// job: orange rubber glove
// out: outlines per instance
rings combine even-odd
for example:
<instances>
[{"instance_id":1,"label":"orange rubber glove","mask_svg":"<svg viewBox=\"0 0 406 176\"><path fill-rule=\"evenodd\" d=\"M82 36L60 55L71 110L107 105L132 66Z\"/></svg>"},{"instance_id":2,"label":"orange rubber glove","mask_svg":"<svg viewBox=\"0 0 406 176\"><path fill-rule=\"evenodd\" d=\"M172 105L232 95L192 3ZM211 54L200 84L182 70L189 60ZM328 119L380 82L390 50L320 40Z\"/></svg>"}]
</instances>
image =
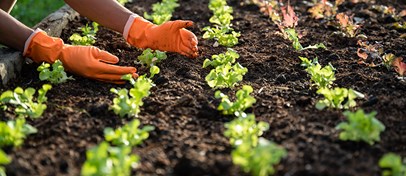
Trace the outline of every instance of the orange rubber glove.
<instances>
[{"instance_id":1,"label":"orange rubber glove","mask_svg":"<svg viewBox=\"0 0 406 176\"><path fill-rule=\"evenodd\" d=\"M123 35L127 42L136 47L145 49L146 48L150 48L154 50L159 50L172 52L176 52L191 58L196 58L198 55L198 50L197 46L198 42L197 37L191 32L183 28L194 26L192 21L175 20L177 21L170 21L160 25L156 25L137 15L131 15L128 20L125 26L124 30Z\"/></svg>"},{"instance_id":2,"label":"orange rubber glove","mask_svg":"<svg viewBox=\"0 0 406 176\"><path fill-rule=\"evenodd\" d=\"M36 30L26 41L23 55L26 57L30 57L34 62L39 63L46 62L52 64L58 59L62 62L65 69L70 72L75 74L105 82L120 84L124 84L126 82L120 78L126 74L132 74L134 78L138 77L136 68L132 67L126 67L111 65L118 63L119 59L115 56L105 51L103 51L93 46L73 46L64 44L62 39L48 36L46 33L40 30Z\"/></svg>"}]
</instances>

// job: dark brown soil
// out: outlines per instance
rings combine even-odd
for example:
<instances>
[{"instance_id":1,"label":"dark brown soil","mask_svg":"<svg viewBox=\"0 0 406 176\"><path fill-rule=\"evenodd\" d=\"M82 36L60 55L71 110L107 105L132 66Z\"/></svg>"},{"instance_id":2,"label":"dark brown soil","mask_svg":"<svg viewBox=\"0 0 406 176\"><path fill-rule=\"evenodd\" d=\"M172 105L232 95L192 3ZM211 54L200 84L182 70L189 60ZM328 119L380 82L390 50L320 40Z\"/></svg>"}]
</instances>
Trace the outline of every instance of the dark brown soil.
<instances>
[{"instance_id":1,"label":"dark brown soil","mask_svg":"<svg viewBox=\"0 0 406 176\"><path fill-rule=\"evenodd\" d=\"M385 152L394 152L406 158L406 82L398 80L394 71L383 68L371 68L357 64L357 40L331 34L337 30L328 26L325 22L311 19L306 12L307 7L299 1L293 3L300 18L298 29L304 35L300 42L305 46L322 42L327 46L329 50L311 50L299 52L293 49L290 42L282 37L273 23L259 12L258 7L251 5L241 5L234 1L229 3L234 7L234 28L242 34L239 44L234 47L242 57L237 61L249 69L242 84L253 85L257 102L249 112L256 113L257 119L270 123L270 130L263 136L282 145L290 153L277 167L277 175L341 175L367 176L380 175L378 161ZM223 47L212 47L214 41L202 39L202 28L209 25L210 12L207 7L209 0L182 0L172 19L187 19L195 21L195 27L190 29L199 37L200 58L190 59L170 52L168 59L160 63L161 72L155 80L156 86L152 90L151 96L145 99L145 103L139 118L144 125L154 125L156 129L145 142L132 151L142 157L140 167L134 170L134 175L244 175L240 168L232 164L230 153L232 149L223 133L225 123L231 120L232 116L222 116L216 109L218 102L214 97L214 91L208 87L204 79L210 70L201 68L204 59L225 51ZM7 151L14 161L6 167L8 175L79 175L81 167L85 160L85 151L103 141L103 129L107 127L119 127L131 119L122 119L108 110L114 96L109 90L113 87L130 87L108 84L74 76L76 80L60 85L56 85L48 94L48 108L41 119L29 121L40 131L36 134L29 136L22 147ZM320 97L310 87L309 79L297 56L317 57L323 65L330 63L337 68L335 86L352 88L365 94L367 98L358 100L359 107L369 112L374 110L378 112L377 118L385 124L386 129L381 135L381 142L372 146L359 142L344 142L339 140L335 126L345 119L340 110L317 110L314 105ZM368 36L370 42L380 42L386 51L406 58L406 39L398 37L406 31L398 31L388 27L392 20L373 11L367 11L372 5L365 3L354 4L346 3L340 7L340 12L352 12L365 19L361 32ZM97 36L98 40L95 45L116 55L121 59L119 65L129 65L138 67L134 62L141 51L127 45L120 34L102 27ZM17 86L38 88L44 83L39 80L35 65L25 65L22 73L18 80L6 89L12 89ZM125 5L131 10L140 14L148 10L157 0L137 2ZM70 28L65 30L62 38L68 43L67 38L88 22L84 17L73 22ZM376 4L394 5L398 10L406 8L405 2L381 1ZM9 112L1 112L2 119L14 118ZM139 68L139 74L145 73L145 69Z\"/></svg>"}]
</instances>

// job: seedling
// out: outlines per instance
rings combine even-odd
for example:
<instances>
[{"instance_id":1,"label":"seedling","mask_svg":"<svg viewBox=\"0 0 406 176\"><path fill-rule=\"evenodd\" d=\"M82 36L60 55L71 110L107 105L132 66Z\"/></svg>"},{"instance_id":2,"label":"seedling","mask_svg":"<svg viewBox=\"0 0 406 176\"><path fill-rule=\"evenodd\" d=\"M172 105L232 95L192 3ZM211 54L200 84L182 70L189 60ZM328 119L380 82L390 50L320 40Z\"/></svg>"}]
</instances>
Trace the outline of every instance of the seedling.
<instances>
[{"instance_id":1,"label":"seedling","mask_svg":"<svg viewBox=\"0 0 406 176\"><path fill-rule=\"evenodd\" d=\"M44 103L47 101L47 97L45 96L48 90L52 89L52 85L44 84L41 89L38 90L38 93L37 102L33 101L35 92L37 91L33 88L28 88L25 90L19 87L18 87L13 91L9 90L1 94L0 99L1 104L3 104L3 109L7 109L7 108L6 104L10 104L14 106L15 106L15 112L18 116L19 117L26 117L28 116L32 118L39 118L47 107Z\"/></svg>"},{"instance_id":2,"label":"seedling","mask_svg":"<svg viewBox=\"0 0 406 176\"><path fill-rule=\"evenodd\" d=\"M379 166L383 169L382 176L405 176L406 174L406 164L399 155L398 155L394 153L387 153L381 158L379 162Z\"/></svg>"},{"instance_id":3,"label":"seedling","mask_svg":"<svg viewBox=\"0 0 406 176\"><path fill-rule=\"evenodd\" d=\"M68 77L64 69L62 62L60 60L56 60L55 63L52 64L52 69L50 68L51 66L50 64L43 62L36 70L40 72L39 76L40 80L44 81L45 80L49 81L52 84L58 84L66 82L68 80L74 80L74 78L72 77Z\"/></svg>"},{"instance_id":4,"label":"seedling","mask_svg":"<svg viewBox=\"0 0 406 176\"><path fill-rule=\"evenodd\" d=\"M204 39L213 39L217 40L218 44L228 47L232 47L238 44L238 36L239 38L241 34L239 32L235 32L232 28L221 28L217 26L213 27L208 26L202 29L204 30L202 31L206 31L203 36Z\"/></svg>"},{"instance_id":5,"label":"seedling","mask_svg":"<svg viewBox=\"0 0 406 176\"><path fill-rule=\"evenodd\" d=\"M107 142L102 142L101 144L86 152L86 157L87 159L84 164L81 171L81 176L93 176L97 175L110 176L127 176L131 175L131 168L135 168L139 162L139 158L137 155L131 154L131 147L127 146L114 147L110 146Z\"/></svg>"},{"instance_id":6,"label":"seedling","mask_svg":"<svg viewBox=\"0 0 406 176\"><path fill-rule=\"evenodd\" d=\"M335 68L330 64L322 68L322 67L318 62L317 58L316 58L312 61L310 61L306 58L302 57L298 57L303 61L301 65L307 67L306 70L311 77L311 82L318 88L330 88L336 78L335 77L335 73L334 75Z\"/></svg>"},{"instance_id":7,"label":"seedling","mask_svg":"<svg viewBox=\"0 0 406 176\"><path fill-rule=\"evenodd\" d=\"M129 91L126 89L120 89L118 90L114 88L110 89L111 92L117 95L117 97L113 99L113 104L110 109L114 110L114 113L122 117L126 116L130 117L138 115L140 111L140 107L143 106L143 98L149 96L150 90L154 85L151 79L154 75L159 73L159 68L153 65L150 69L150 74L151 74L149 78L145 75L140 76L136 81L132 78L131 74L124 75L121 79L129 81L133 86Z\"/></svg>"},{"instance_id":8,"label":"seedling","mask_svg":"<svg viewBox=\"0 0 406 176\"><path fill-rule=\"evenodd\" d=\"M354 24L353 20L353 16L347 16L347 15L343 13L340 13L336 15L337 22L338 20L340 27L340 28L344 34L352 38L356 36L359 31L360 27L359 25Z\"/></svg>"},{"instance_id":9,"label":"seedling","mask_svg":"<svg viewBox=\"0 0 406 176\"><path fill-rule=\"evenodd\" d=\"M175 8L179 6L178 1L176 0L162 0L162 2L153 4L152 7L152 11L153 11L151 15L146 12L144 12L144 18L148 19L154 21L152 22L159 25L170 20L175 9Z\"/></svg>"},{"instance_id":10,"label":"seedling","mask_svg":"<svg viewBox=\"0 0 406 176\"><path fill-rule=\"evenodd\" d=\"M14 121L2 122L0 122L0 148L9 146L18 147L22 145L25 139L28 135L33 134L37 132L37 129L30 125L26 123L25 119L23 118L18 118Z\"/></svg>"},{"instance_id":11,"label":"seedling","mask_svg":"<svg viewBox=\"0 0 406 176\"><path fill-rule=\"evenodd\" d=\"M238 90L236 94L236 98L235 102L232 102L227 95L224 94L220 91L216 91L215 94L215 98L220 99L221 97L221 102L217 109L223 113L225 115L231 115L236 113L236 112L240 113L249 108L256 102L256 99L249 94L253 92L253 87L246 85L244 85L241 90Z\"/></svg>"},{"instance_id":12,"label":"seedling","mask_svg":"<svg viewBox=\"0 0 406 176\"><path fill-rule=\"evenodd\" d=\"M234 64L232 67L230 63L227 64L218 66L209 73L205 78L205 79L210 87L216 89L223 88L227 88L234 87L237 83L238 82L242 80L244 75L248 72L248 69L242 66L238 63Z\"/></svg>"},{"instance_id":13,"label":"seedling","mask_svg":"<svg viewBox=\"0 0 406 176\"><path fill-rule=\"evenodd\" d=\"M143 51L143 52L139 57L138 55L138 60L143 64L148 66L149 67L153 66L165 59L167 58L167 57L166 53L158 50L154 50L147 48L147 49Z\"/></svg>"},{"instance_id":14,"label":"seedling","mask_svg":"<svg viewBox=\"0 0 406 176\"><path fill-rule=\"evenodd\" d=\"M213 12L213 16L211 17L209 21L214 25L213 27L209 26L203 28L203 31L206 31L203 36L204 39L215 39L219 43L215 43L215 47L218 44L228 47L232 47L237 44L238 44L238 38L241 34L239 32L235 32L233 28L231 28L231 19L232 21L233 17L231 14L233 10L232 11L232 7L228 6L227 5L227 1L223 0L211 0L209 4L209 9Z\"/></svg>"},{"instance_id":15,"label":"seedling","mask_svg":"<svg viewBox=\"0 0 406 176\"><path fill-rule=\"evenodd\" d=\"M223 65L228 63L232 64L235 63L236 59L237 59L240 57L238 53L234 50L230 48L228 48L226 53L225 54L213 55L212 56L212 60L206 59L205 59L203 64L203 68L205 68L209 66L216 67L220 65Z\"/></svg>"},{"instance_id":16,"label":"seedling","mask_svg":"<svg viewBox=\"0 0 406 176\"><path fill-rule=\"evenodd\" d=\"M239 145L236 149L232 151L232 157L233 163L240 166L245 172L250 173L255 176L265 176L272 175L276 172L274 166L278 164L283 158L287 156L287 151L283 148L274 143L263 138L259 138L259 142L256 147L252 147L246 144Z\"/></svg>"},{"instance_id":17,"label":"seedling","mask_svg":"<svg viewBox=\"0 0 406 176\"><path fill-rule=\"evenodd\" d=\"M287 28L286 30L285 28L285 34L287 34L289 40L292 41L292 45L295 50L304 51L302 50L313 49L327 49L327 47L322 43L317 44L313 45L308 45L310 46L304 47L302 46L299 41L298 34L297 34L295 29L291 28Z\"/></svg>"},{"instance_id":18,"label":"seedling","mask_svg":"<svg viewBox=\"0 0 406 176\"><path fill-rule=\"evenodd\" d=\"M359 97L360 98L364 98L364 95L352 89L342 88L337 87L333 89L324 88L320 88L317 92L318 94L322 94L323 95L325 99L321 100L320 99L316 105L316 108L320 110L324 109L326 107L334 108L339 109L348 109L356 106L356 102L355 99Z\"/></svg>"},{"instance_id":19,"label":"seedling","mask_svg":"<svg viewBox=\"0 0 406 176\"><path fill-rule=\"evenodd\" d=\"M0 176L6 176L6 171L4 167L3 166L11 163L11 160L4 151L0 149Z\"/></svg>"},{"instance_id":20,"label":"seedling","mask_svg":"<svg viewBox=\"0 0 406 176\"><path fill-rule=\"evenodd\" d=\"M371 8L381 13L382 13L383 17L384 15L388 15L390 16L397 21L399 21L404 17L406 16L406 10L403 10L398 13L397 13L395 8L392 6L376 5L372 5L372 7Z\"/></svg>"},{"instance_id":21,"label":"seedling","mask_svg":"<svg viewBox=\"0 0 406 176\"><path fill-rule=\"evenodd\" d=\"M237 118L232 121L225 124L225 128L227 129L224 133L225 136L229 138L230 144L235 147L242 145L247 145L251 147L253 147L257 146L259 137L266 131L270 128L269 127L268 123L264 122L258 122L258 124L255 120L255 115L253 114L246 114L243 112L239 113L236 113L236 114L238 118Z\"/></svg>"},{"instance_id":22,"label":"seedling","mask_svg":"<svg viewBox=\"0 0 406 176\"><path fill-rule=\"evenodd\" d=\"M95 42L96 36L95 38L97 31L98 33L98 24L94 22L93 22L91 28L87 23L85 27L81 27L82 35L75 33L71 36L69 37L69 41L71 41L73 45L82 45L89 46L94 44Z\"/></svg>"},{"instance_id":23,"label":"seedling","mask_svg":"<svg viewBox=\"0 0 406 176\"><path fill-rule=\"evenodd\" d=\"M385 126L377 119L375 117L377 113L375 111L368 114L364 113L364 112L361 108L354 113L346 110L343 114L347 117L348 122L342 122L335 128L343 131L339 135L340 140L348 141L346 140L355 141L363 141L371 145L375 142L380 142L380 133L385 130Z\"/></svg>"},{"instance_id":24,"label":"seedling","mask_svg":"<svg viewBox=\"0 0 406 176\"><path fill-rule=\"evenodd\" d=\"M117 146L128 146L135 147L135 146L140 144L146 139L149 137L149 132L155 129L154 128L153 126L145 126L141 129L139 129L140 123L139 119L135 119L122 127L118 128L115 130L111 128L107 128L104 130L105 140L108 141Z\"/></svg>"},{"instance_id":25,"label":"seedling","mask_svg":"<svg viewBox=\"0 0 406 176\"><path fill-rule=\"evenodd\" d=\"M150 79L145 77L145 75L141 75L134 84L134 88L131 88L129 92L127 89L122 89L118 90L114 88L113 87L110 91L113 93L117 95L117 97L113 99L113 104L111 108L115 113L121 117L128 116L130 117L138 115L140 111L140 107L143 106L143 101L142 99L150 95L150 90L154 85Z\"/></svg>"},{"instance_id":26,"label":"seedling","mask_svg":"<svg viewBox=\"0 0 406 176\"><path fill-rule=\"evenodd\" d=\"M326 0L322 0L322 1L316 4L308 10L308 11L314 19L321 19L325 18L329 19L335 16L338 10L338 6L342 4L345 0L336 0L333 6L330 2L329 2Z\"/></svg>"},{"instance_id":27,"label":"seedling","mask_svg":"<svg viewBox=\"0 0 406 176\"><path fill-rule=\"evenodd\" d=\"M393 62L392 63L392 64L395 68L396 72L401 76L404 76L406 72L406 63L402 62L403 58L399 57L397 58L395 58Z\"/></svg>"}]
</instances>

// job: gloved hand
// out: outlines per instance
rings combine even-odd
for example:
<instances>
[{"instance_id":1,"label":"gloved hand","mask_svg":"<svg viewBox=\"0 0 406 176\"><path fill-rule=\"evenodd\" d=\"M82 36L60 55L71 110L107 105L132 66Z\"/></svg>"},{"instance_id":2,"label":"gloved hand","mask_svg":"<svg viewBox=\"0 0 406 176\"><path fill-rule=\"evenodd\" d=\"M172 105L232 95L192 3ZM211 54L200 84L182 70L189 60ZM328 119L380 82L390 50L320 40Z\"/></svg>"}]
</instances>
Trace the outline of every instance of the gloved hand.
<instances>
[{"instance_id":1,"label":"gloved hand","mask_svg":"<svg viewBox=\"0 0 406 176\"><path fill-rule=\"evenodd\" d=\"M121 80L121 76L128 74L132 74L134 78L138 77L136 68L132 67L124 67L110 64L117 64L119 60L116 56L92 46L73 46L64 44L61 39L48 36L46 33L40 30L36 30L26 41L23 55L26 57L30 57L34 62L39 63L46 62L52 64L58 59L62 62L65 69L70 72L79 75L89 78L98 80L100 81L121 84L125 83L125 81Z\"/></svg>"},{"instance_id":2,"label":"gloved hand","mask_svg":"<svg viewBox=\"0 0 406 176\"><path fill-rule=\"evenodd\" d=\"M154 50L159 50L163 51L176 52L191 58L196 58L198 55L198 49L197 47L198 41L195 35L191 32L185 29L184 28L193 26L193 22L180 20L172 21L167 22L160 25L156 25L137 15L131 15L126 24L124 30L123 35L127 42L136 47L145 49L146 48L150 48Z\"/></svg>"}]
</instances>

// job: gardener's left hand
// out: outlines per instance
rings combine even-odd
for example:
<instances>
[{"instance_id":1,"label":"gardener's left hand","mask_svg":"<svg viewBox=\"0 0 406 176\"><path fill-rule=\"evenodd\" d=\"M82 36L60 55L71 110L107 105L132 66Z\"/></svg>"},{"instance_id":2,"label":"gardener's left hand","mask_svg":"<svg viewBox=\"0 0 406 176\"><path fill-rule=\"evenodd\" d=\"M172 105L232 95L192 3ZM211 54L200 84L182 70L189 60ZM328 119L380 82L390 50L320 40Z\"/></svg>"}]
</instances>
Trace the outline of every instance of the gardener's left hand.
<instances>
[{"instance_id":1,"label":"gardener's left hand","mask_svg":"<svg viewBox=\"0 0 406 176\"><path fill-rule=\"evenodd\" d=\"M141 17L136 15L132 15L128 20L123 33L125 39L132 45L139 48L150 48L155 50L159 50L172 52L176 52L191 58L196 58L198 55L198 49L197 47L198 41L196 37L193 33L183 28L194 26L192 21L175 20L177 21L170 21L160 25L156 25L148 21Z\"/></svg>"}]
</instances>

